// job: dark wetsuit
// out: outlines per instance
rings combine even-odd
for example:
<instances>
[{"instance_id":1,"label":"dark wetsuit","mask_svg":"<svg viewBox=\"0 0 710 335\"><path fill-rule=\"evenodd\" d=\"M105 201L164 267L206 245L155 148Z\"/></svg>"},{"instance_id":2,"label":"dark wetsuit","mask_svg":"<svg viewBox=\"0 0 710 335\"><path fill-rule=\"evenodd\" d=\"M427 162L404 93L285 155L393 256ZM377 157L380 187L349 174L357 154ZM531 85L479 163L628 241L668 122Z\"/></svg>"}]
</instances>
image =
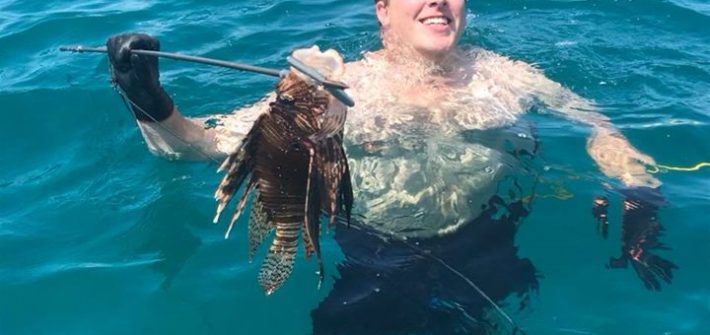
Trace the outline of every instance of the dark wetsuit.
<instances>
[{"instance_id":1,"label":"dark wetsuit","mask_svg":"<svg viewBox=\"0 0 710 335\"><path fill-rule=\"evenodd\" d=\"M462 278L442 264L441 260L470 280L497 303L514 293L521 297L521 308L527 300L527 294L538 287L535 268L529 260L518 257L514 239L518 224L531 213L529 208L537 180L534 156L539 148L533 135L523 138L518 135L520 127L478 132L464 135L468 141L501 151L506 155L507 162L515 162L518 166L515 174L498 182L498 194L489 199L478 217L466 223L455 232L435 237L399 239L384 236L370 226L355 221L350 228L341 224L336 227L335 238L345 256L345 260L338 266L339 275L331 292L312 313L314 335L435 334L483 334L495 327L510 329L510 325L492 321L486 312L492 309L491 304Z\"/></svg>"},{"instance_id":2,"label":"dark wetsuit","mask_svg":"<svg viewBox=\"0 0 710 335\"><path fill-rule=\"evenodd\" d=\"M482 334L493 325L482 316L491 305L465 281L433 258L424 254L429 253L441 259L474 282L494 301L500 301L513 292L524 298L528 292L537 288L536 271L530 260L518 258L514 240L517 223L529 213L520 200L509 204L497 196L490 200L482 214L453 234L420 240L411 238L406 241L386 240L370 229L356 224L348 228L343 225L337 227L335 237L347 258L337 267L340 275L328 297L312 313L314 334Z\"/></svg>"}]
</instances>

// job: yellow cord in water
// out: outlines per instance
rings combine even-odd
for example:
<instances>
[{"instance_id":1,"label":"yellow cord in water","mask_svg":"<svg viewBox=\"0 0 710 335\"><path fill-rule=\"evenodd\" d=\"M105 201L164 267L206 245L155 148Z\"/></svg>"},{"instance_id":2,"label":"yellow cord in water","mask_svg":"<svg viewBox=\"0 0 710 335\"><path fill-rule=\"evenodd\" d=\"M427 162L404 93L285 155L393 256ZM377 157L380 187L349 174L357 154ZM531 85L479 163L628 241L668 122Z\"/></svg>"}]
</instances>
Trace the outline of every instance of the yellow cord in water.
<instances>
[{"instance_id":1,"label":"yellow cord in water","mask_svg":"<svg viewBox=\"0 0 710 335\"><path fill-rule=\"evenodd\" d=\"M658 165L648 168L648 172L653 174L665 172L669 171L690 172L697 171L704 167L710 167L710 162L702 162L690 167L680 167L674 166Z\"/></svg>"}]
</instances>

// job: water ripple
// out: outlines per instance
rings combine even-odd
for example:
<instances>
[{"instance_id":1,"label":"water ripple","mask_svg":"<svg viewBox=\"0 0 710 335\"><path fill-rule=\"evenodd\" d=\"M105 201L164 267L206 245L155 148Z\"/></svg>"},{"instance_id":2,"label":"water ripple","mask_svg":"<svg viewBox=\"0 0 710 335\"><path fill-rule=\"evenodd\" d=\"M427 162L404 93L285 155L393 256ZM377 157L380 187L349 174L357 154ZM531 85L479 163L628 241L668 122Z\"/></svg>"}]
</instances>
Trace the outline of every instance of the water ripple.
<instances>
[{"instance_id":1,"label":"water ripple","mask_svg":"<svg viewBox=\"0 0 710 335\"><path fill-rule=\"evenodd\" d=\"M315 44L339 50L350 61L379 46L378 31L370 1L321 0L167 1L52 0L48 1L0 1L0 102L3 121L0 125L0 283L0 299L12 297L0 304L0 325L3 334L67 332L72 333L103 333L102 323L86 320L132 320L144 328L115 328L112 333L136 333L172 324L177 332L189 333L190 315L213 334L234 332L234 315L241 315L238 330L247 333L308 333L308 312L328 290L303 289L313 287L313 263L302 263L281 295L264 299L256 283L258 264L247 262L245 232L225 242L222 228L209 223L214 206L211 194L217 178L211 166L165 162L148 155L133 121L109 86L106 57L60 53L57 46L68 44L103 45L108 36L127 31L143 31L159 37L163 49L277 68L286 67L284 59L294 48ZM471 0L463 41L539 65L547 75L596 102L628 138L662 164L688 166L710 159L710 58L710 4L701 0L596 1L540 0ZM619 248L619 210L614 213L613 234L608 241L593 240L588 204L603 180L583 152L588 129L535 115L548 167L547 176L568 187L572 198L564 203L540 200L532 219L521 228L520 247L545 273L540 301L530 316L522 318L527 329L590 332L608 334L695 331L709 327L707 319L706 262L708 227L704 221L710 201L708 169L690 173L667 172L659 175L670 204L661 214L673 252L681 267L676 281L664 293L649 294L636 284L633 271L604 271L603 264ZM273 88L274 79L161 59L161 80L186 115L202 115L225 111L255 101ZM560 211L573 210L583 213L571 224L558 218ZM337 259L338 246L330 240L323 245L329 259ZM570 242L570 253L555 253L550 246ZM580 250L579 240L598 246L596 250ZM174 295L191 302L175 304L163 295ZM278 324L265 320L264 315L284 315ZM153 319L139 318L134 306ZM585 301L583 307L568 301Z\"/></svg>"}]
</instances>

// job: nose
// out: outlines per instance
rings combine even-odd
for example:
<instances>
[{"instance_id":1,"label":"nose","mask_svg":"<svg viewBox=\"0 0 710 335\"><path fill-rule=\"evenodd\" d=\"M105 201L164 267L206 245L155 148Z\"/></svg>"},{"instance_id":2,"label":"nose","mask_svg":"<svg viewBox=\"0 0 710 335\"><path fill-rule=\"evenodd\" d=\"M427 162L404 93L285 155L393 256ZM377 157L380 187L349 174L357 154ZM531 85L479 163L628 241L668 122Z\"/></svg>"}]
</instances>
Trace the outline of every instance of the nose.
<instances>
[{"instance_id":1,"label":"nose","mask_svg":"<svg viewBox=\"0 0 710 335\"><path fill-rule=\"evenodd\" d=\"M448 6L448 1L446 0L430 0L432 1L428 1L427 6L431 8L435 7L444 6Z\"/></svg>"}]
</instances>

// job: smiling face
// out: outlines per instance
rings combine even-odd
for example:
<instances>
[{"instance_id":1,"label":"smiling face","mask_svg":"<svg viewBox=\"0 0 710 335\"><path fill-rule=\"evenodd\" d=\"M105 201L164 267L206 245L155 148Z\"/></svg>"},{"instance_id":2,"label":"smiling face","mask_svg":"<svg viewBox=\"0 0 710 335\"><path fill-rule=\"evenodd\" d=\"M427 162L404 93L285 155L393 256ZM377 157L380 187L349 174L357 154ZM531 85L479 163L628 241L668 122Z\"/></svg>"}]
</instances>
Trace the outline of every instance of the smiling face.
<instances>
[{"instance_id":1,"label":"smiling face","mask_svg":"<svg viewBox=\"0 0 710 335\"><path fill-rule=\"evenodd\" d=\"M465 25L465 0L378 0L376 4L376 11L378 19L381 25L386 48L391 47L388 43L403 43L410 46L420 54L428 59L437 60L446 56L454 47Z\"/></svg>"}]
</instances>

